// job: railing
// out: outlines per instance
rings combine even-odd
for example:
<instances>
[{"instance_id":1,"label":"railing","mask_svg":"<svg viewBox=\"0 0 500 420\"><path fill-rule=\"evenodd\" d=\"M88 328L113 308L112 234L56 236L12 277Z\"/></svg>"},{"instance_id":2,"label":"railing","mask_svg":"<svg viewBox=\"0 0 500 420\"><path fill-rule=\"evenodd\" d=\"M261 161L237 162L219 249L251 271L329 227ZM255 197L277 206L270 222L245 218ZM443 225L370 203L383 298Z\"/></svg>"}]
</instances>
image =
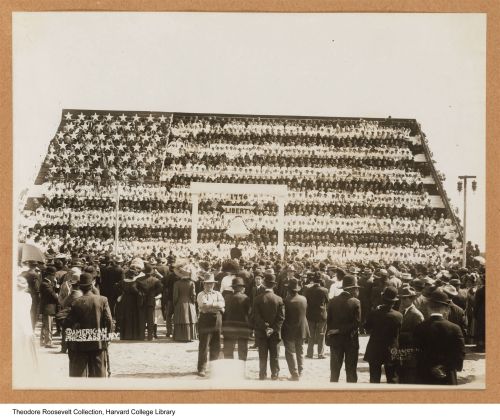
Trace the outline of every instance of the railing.
<instances>
[{"instance_id":1,"label":"railing","mask_svg":"<svg viewBox=\"0 0 500 420\"><path fill-rule=\"evenodd\" d=\"M463 230L459 220L455 213L451 207L448 197L446 193L442 182L437 172L432 159L431 153L424 136L421 130L420 125L416 122L419 134L425 155L431 169L431 172L439 192L448 211L454 223L461 238L463 237Z\"/></svg>"}]
</instances>

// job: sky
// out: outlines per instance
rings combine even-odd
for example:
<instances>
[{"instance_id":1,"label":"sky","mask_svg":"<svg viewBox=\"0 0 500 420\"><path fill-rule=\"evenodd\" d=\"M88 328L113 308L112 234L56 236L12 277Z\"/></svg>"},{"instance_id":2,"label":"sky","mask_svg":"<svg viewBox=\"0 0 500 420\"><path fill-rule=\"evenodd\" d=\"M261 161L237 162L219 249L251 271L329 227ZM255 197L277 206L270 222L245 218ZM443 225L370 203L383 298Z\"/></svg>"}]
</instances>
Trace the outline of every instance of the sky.
<instances>
[{"instance_id":1,"label":"sky","mask_svg":"<svg viewBox=\"0 0 500 420\"><path fill-rule=\"evenodd\" d=\"M446 175L445 187L453 205L463 212L463 196L457 193L457 177L464 174L477 176L478 190L468 196L467 237L485 250L485 138L486 14L312 14L160 13L62 13L13 13L14 180L14 201L22 189L32 185L51 139L55 134L64 108L111 110L296 115L316 116L416 118L426 134L438 169Z\"/></svg>"}]
</instances>

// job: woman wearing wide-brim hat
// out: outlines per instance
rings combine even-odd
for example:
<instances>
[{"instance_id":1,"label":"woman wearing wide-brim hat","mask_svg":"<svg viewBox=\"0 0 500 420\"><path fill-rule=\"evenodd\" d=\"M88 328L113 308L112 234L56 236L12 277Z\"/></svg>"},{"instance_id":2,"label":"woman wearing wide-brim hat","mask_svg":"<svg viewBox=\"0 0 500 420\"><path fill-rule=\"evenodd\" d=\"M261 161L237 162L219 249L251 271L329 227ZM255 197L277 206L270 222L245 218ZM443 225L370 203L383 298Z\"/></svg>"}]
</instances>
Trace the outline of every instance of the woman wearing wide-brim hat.
<instances>
[{"instance_id":1,"label":"woman wearing wide-brim hat","mask_svg":"<svg viewBox=\"0 0 500 420\"><path fill-rule=\"evenodd\" d=\"M117 324L120 334L120 340L143 340L143 328L141 325L141 317L140 313L142 306L141 297L138 289L137 288L136 279L140 276L136 271L130 270L125 273L121 286L122 294L117 300L116 312Z\"/></svg>"},{"instance_id":2,"label":"woman wearing wide-brim hat","mask_svg":"<svg viewBox=\"0 0 500 420\"><path fill-rule=\"evenodd\" d=\"M173 337L174 341L185 342L194 341L197 337L197 325L195 284L191 279L193 266L187 261L175 265L173 270L178 279L174 284L173 289L173 301L174 309L173 318L174 326Z\"/></svg>"}]
</instances>

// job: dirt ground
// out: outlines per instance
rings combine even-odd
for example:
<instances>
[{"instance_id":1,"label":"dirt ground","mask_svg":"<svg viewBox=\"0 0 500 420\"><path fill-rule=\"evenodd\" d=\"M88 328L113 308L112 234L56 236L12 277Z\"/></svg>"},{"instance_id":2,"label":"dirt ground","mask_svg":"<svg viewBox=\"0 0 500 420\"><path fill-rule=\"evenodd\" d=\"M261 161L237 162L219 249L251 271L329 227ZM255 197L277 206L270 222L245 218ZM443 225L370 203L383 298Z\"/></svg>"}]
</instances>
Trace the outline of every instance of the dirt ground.
<instances>
[{"instance_id":1,"label":"dirt ground","mask_svg":"<svg viewBox=\"0 0 500 420\"><path fill-rule=\"evenodd\" d=\"M258 353L256 349L249 349L247 364L236 360L221 360L213 362L206 378L199 378L196 373L198 350L198 342L178 343L169 338L165 338L165 326L159 326L159 339L149 342L113 341L109 346L111 373L111 378L133 379L124 383L134 384L138 381L147 388L149 382L155 383L154 388L184 387L189 380L189 387L200 385L204 388L209 387L216 388L218 383L239 383L241 388L247 386L251 388L271 386L275 389L286 389L291 386L311 389L329 387L330 367L329 348L326 347L326 359L317 359L316 353L313 359L304 358L304 371L299 385L288 380L290 376L284 355L284 350L282 345L280 351L280 377L278 381L258 381ZM50 378L50 382L68 379L68 355L59 353L59 346L53 349L38 348L39 363L43 377ZM481 387L485 380L485 353L473 353L473 348L468 346L463 371L458 373L459 387ZM358 366L358 384L369 384L369 375L368 364L362 360L368 340L368 336L360 336L360 352ZM345 384L345 371L342 371L339 384ZM57 337L53 340L55 345L59 344L61 338ZM162 381L147 381L151 379ZM383 375L382 382L386 381Z\"/></svg>"}]
</instances>

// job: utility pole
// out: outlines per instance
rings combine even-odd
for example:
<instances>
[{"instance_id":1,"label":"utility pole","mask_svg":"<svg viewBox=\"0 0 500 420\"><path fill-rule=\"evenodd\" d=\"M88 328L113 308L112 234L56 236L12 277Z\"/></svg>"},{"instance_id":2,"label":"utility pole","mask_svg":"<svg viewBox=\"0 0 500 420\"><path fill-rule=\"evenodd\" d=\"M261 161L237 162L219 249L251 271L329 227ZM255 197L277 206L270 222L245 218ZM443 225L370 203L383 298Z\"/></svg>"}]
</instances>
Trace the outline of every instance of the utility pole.
<instances>
[{"instance_id":1,"label":"utility pole","mask_svg":"<svg viewBox=\"0 0 500 420\"><path fill-rule=\"evenodd\" d=\"M466 175L458 176L459 180L457 186L458 191L461 192L463 187L464 195L463 220L463 233L462 237L463 241L462 246L462 267L465 268L466 266L466 257L467 235L466 231L467 223L467 191L468 179L473 179L472 184L472 189L475 193L477 187L477 183L475 180L476 176Z\"/></svg>"},{"instance_id":2,"label":"utility pole","mask_svg":"<svg viewBox=\"0 0 500 420\"><path fill-rule=\"evenodd\" d=\"M115 237L114 250L114 254L116 255L118 254L119 238L119 213L120 191L120 185L118 179L116 182L116 188L115 209Z\"/></svg>"}]
</instances>

